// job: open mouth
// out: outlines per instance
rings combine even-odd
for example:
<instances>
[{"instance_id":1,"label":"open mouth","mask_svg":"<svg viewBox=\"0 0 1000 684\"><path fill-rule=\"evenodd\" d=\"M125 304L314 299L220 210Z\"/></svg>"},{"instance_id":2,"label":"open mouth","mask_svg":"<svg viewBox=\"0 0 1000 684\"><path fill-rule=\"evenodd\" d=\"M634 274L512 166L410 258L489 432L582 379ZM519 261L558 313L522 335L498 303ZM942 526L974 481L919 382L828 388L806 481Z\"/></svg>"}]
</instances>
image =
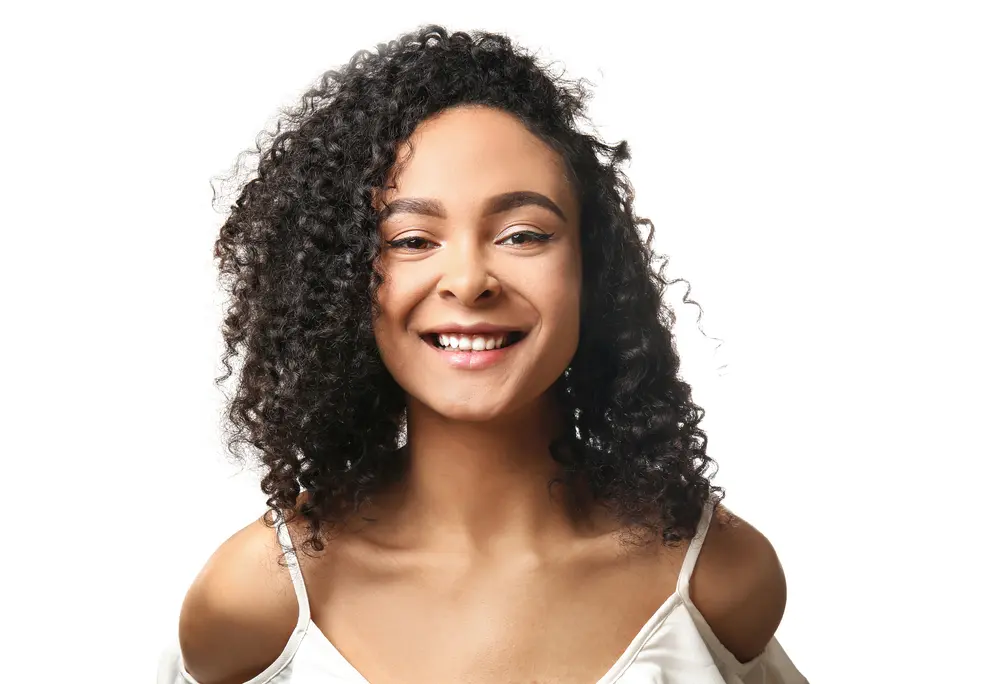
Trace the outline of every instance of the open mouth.
<instances>
[{"instance_id":1,"label":"open mouth","mask_svg":"<svg viewBox=\"0 0 1000 684\"><path fill-rule=\"evenodd\" d=\"M459 352L473 352L497 350L513 346L524 339L526 333L519 331L507 331L509 332L477 335L458 334L442 332L422 335L422 339L431 346L441 350L447 350Z\"/></svg>"}]
</instances>

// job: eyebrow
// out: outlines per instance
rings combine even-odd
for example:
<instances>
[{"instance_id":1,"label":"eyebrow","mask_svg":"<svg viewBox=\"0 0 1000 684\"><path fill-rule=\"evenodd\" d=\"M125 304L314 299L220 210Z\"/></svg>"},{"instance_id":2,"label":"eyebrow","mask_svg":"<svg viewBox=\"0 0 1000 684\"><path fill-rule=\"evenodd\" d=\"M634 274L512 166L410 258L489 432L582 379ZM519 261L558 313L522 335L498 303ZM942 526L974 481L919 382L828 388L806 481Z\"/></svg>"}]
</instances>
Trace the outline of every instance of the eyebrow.
<instances>
[{"instance_id":1,"label":"eyebrow","mask_svg":"<svg viewBox=\"0 0 1000 684\"><path fill-rule=\"evenodd\" d=\"M565 222L566 216L556 203L543 194L531 191L511 191L494 196L487 200L485 215L492 215L504 212L521 206L532 205L541 207L551 212ZM446 218L446 213L441 203L437 200L426 198L400 198L390 202L378 213L378 223L382 222L397 214L407 213L416 214L440 218Z\"/></svg>"}]
</instances>

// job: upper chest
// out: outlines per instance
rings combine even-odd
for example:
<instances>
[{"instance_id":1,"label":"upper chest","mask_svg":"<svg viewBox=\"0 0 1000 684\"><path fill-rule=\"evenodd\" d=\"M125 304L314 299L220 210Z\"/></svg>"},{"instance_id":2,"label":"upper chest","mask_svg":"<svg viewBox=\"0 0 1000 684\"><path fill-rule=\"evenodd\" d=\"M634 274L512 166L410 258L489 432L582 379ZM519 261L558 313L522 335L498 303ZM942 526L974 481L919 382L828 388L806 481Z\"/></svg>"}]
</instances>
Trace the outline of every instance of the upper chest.
<instances>
[{"instance_id":1,"label":"upper chest","mask_svg":"<svg viewBox=\"0 0 1000 684\"><path fill-rule=\"evenodd\" d=\"M384 558L376 562L349 553L313 572L304 567L313 621L320 631L370 684L413 684L417 682L445 682L594 684L612 667L654 613L674 591L683 549L652 548L620 554L595 553L552 563L517 561L472 568L433 563L397 563Z\"/></svg>"}]
</instances>

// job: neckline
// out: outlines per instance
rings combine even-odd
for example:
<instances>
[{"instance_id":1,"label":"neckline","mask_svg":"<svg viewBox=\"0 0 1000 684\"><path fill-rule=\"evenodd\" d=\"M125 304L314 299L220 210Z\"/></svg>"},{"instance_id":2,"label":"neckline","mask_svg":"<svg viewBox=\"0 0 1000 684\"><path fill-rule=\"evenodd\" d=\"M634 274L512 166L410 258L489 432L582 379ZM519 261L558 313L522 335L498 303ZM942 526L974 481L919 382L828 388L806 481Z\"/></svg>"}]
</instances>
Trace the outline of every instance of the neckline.
<instances>
[{"instance_id":1,"label":"neckline","mask_svg":"<svg viewBox=\"0 0 1000 684\"><path fill-rule=\"evenodd\" d=\"M717 501L710 497L705 503L696 531L684 555L675 589L654 612L629 643L621 655L595 684L613 684L622 676L641 653L645 645L678 604L689 606L689 610L701 616L688 596L688 584L714 513ZM304 628L299 637L299 641L293 648L291 638L285 648L293 653L285 663L293 657L303 639L313 632L322 649L334 660L341 664L349 677L355 680L354 684L372 684L336 647L312 619L308 596L297 557L282 516L276 510L278 535L287 556L291 556L289 568L300 610L297 630Z\"/></svg>"},{"instance_id":2,"label":"neckline","mask_svg":"<svg viewBox=\"0 0 1000 684\"><path fill-rule=\"evenodd\" d=\"M642 652L645 645L678 604L683 603L681 591L675 590L653 613L628 644L623 652L607 671L597 680L594 684L612 684L624 674L632 663ZM308 621L307 634L312 632L323 650L347 671L348 675L355 680L354 684L372 684L341 652L310 617Z\"/></svg>"}]
</instances>

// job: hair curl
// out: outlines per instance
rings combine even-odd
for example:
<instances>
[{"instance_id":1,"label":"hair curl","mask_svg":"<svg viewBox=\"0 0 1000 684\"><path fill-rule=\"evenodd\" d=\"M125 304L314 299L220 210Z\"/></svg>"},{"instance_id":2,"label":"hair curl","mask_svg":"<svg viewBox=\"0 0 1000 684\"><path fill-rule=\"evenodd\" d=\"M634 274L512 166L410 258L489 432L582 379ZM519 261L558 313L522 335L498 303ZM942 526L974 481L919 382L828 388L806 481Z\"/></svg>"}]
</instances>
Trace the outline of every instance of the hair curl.
<instances>
[{"instance_id":1,"label":"hair curl","mask_svg":"<svg viewBox=\"0 0 1000 684\"><path fill-rule=\"evenodd\" d=\"M662 298L667 282L652 250L653 224L633 214L633 189L620 167L630 156L625 140L611 146L575 127L590 96L583 81L564 81L500 33L453 32L432 24L369 51L359 50L343 68L327 71L296 107L283 110L274 133L258 136L256 177L243 184L215 243L215 255L230 298L223 325L225 373L217 384L234 375L230 359L244 353L235 394L227 404L227 448L241 463L240 445L250 445L265 471L260 484L269 508L306 517L311 532L304 546L322 551L321 531L345 521L372 493L401 476L399 453L405 417L404 393L380 360L373 331L380 245L370 191L387 186L399 146L422 120L451 106L483 104L509 112L562 156L581 204L580 227L584 279L579 348L558 384L559 402L574 430L549 448L565 477L582 499L605 504L626 527L655 532L665 545L692 536L707 498L722 498L722 488L709 484L716 464L706 455L707 435L698 427L705 411L692 401L690 386L678 377L679 361L671 330L676 316Z\"/></svg>"}]
</instances>

